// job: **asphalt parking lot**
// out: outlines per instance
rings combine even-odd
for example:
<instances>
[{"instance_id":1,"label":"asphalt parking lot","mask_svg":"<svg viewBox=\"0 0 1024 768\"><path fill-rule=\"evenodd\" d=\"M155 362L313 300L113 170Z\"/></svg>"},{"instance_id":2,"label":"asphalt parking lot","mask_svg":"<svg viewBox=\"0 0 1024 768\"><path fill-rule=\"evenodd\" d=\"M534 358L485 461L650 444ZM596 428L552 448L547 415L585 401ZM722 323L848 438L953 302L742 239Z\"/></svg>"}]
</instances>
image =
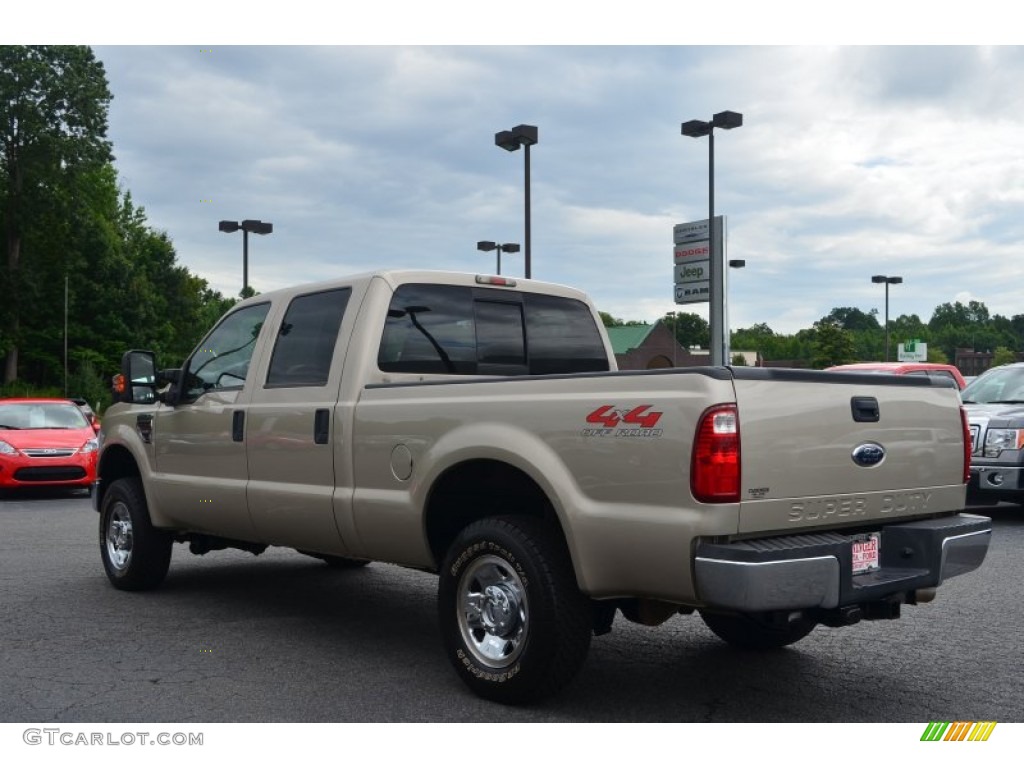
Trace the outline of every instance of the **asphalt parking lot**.
<instances>
[{"instance_id":1,"label":"asphalt parking lot","mask_svg":"<svg viewBox=\"0 0 1024 768\"><path fill-rule=\"evenodd\" d=\"M982 569L944 584L933 604L904 608L904 619L892 622L866 622L844 629L819 628L792 648L763 654L738 652L719 642L696 617L678 616L656 629L617 620L612 634L594 639L588 660L576 681L554 700L518 709L480 701L461 686L442 653L435 611L436 577L376 563L354 571L337 571L289 550L273 549L258 557L229 550L196 557L177 544L164 588L150 593L120 593L108 584L98 556L97 517L86 498L50 493L6 498L0 508L0 722L604 722L927 722L935 720L1024 721L1024 661L1020 652L1024 607L1021 596L1024 511L1014 506L974 510L996 518L992 549Z\"/></svg>"}]
</instances>

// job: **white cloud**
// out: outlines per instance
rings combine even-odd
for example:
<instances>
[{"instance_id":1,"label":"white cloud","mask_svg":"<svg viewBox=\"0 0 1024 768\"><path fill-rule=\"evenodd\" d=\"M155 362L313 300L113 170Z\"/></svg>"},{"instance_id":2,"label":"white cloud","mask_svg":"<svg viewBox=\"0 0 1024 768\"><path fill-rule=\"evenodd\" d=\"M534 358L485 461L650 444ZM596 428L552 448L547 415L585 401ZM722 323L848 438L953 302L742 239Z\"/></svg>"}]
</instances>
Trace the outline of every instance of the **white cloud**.
<instances>
[{"instance_id":1,"label":"white cloud","mask_svg":"<svg viewBox=\"0 0 1024 768\"><path fill-rule=\"evenodd\" d=\"M273 220L275 234L252 242L252 281L261 289L379 266L426 266L477 271L492 262L474 249L478 239L520 242L523 236L523 155L494 147L494 132L524 122L540 126L540 143L532 149L533 276L576 285L592 292L601 308L628 319L653 320L671 309L671 226L707 216L707 140L681 137L679 123L729 108L745 115L741 129L716 132L716 211L729 219L729 258L745 258L748 268L731 274L732 327L765 322L782 333L808 326L837 306L882 307L883 297L871 274L901 274L906 281L891 294L892 314L915 313L927 320L935 306L965 292L1006 316L1023 312L1014 289L1022 279L1019 256L1024 229L1024 94L1019 87L1024 61L1020 48L730 47L229 47L99 48L114 91L110 132L122 180L157 228L169 231L182 262L228 294L240 285L240 243L215 231L218 218ZM522 271L522 257L508 256L506 271Z\"/></svg>"}]
</instances>

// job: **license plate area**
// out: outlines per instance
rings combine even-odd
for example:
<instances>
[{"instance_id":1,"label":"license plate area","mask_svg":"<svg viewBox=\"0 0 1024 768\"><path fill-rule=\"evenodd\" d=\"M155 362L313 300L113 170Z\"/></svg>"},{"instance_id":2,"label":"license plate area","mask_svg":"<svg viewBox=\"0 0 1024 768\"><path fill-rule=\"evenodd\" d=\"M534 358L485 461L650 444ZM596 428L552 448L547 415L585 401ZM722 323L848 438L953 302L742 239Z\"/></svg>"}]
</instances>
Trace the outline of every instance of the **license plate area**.
<instances>
[{"instance_id":1,"label":"license plate area","mask_svg":"<svg viewBox=\"0 0 1024 768\"><path fill-rule=\"evenodd\" d=\"M873 532L852 537L851 547L852 551L852 574L857 575L880 570L880 532Z\"/></svg>"}]
</instances>

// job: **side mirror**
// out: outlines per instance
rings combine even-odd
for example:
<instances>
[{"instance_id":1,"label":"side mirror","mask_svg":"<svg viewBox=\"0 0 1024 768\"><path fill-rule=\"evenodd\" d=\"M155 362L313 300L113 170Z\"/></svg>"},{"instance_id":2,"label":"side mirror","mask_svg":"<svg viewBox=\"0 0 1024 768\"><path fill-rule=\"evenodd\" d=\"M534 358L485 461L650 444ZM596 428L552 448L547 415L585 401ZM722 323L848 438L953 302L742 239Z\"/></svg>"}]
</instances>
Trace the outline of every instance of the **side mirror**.
<instances>
[{"instance_id":1,"label":"side mirror","mask_svg":"<svg viewBox=\"0 0 1024 768\"><path fill-rule=\"evenodd\" d=\"M157 396L158 400L172 406L178 404L181 400L181 383L183 368L177 368L173 369L162 369L156 372L156 380L158 389Z\"/></svg>"},{"instance_id":2,"label":"side mirror","mask_svg":"<svg viewBox=\"0 0 1024 768\"><path fill-rule=\"evenodd\" d=\"M130 350L123 355L121 363L121 373L115 376L112 389L115 402L142 404L156 403L157 397L157 384L155 360L154 352L143 350Z\"/></svg>"}]
</instances>

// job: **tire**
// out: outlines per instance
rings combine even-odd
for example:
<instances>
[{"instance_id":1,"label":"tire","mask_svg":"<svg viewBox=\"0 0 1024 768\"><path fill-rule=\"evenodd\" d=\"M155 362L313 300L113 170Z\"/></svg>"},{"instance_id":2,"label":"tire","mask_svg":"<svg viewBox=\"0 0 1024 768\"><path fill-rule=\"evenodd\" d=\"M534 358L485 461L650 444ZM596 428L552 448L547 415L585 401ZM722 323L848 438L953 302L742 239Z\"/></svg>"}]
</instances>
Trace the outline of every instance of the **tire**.
<instances>
[{"instance_id":1,"label":"tire","mask_svg":"<svg viewBox=\"0 0 1024 768\"><path fill-rule=\"evenodd\" d=\"M518 515L480 520L464 528L450 548L440 575L438 605L442 638L447 655L463 682L480 697L507 704L522 704L540 700L558 692L575 676L587 656L592 630L591 601L578 589L567 548L557 530L537 519Z\"/></svg>"},{"instance_id":2,"label":"tire","mask_svg":"<svg viewBox=\"0 0 1024 768\"><path fill-rule=\"evenodd\" d=\"M788 646L806 637L817 625L816 621L801 613L796 619L790 618L790 612L725 614L701 610L701 617L710 630L722 640L736 647L751 650L769 650Z\"/></svg>"},{"instance_id":3,"label":"tire","mask_svg":"<svg viewBox=\"0 0 1024 768\"><path fill-rule=\"evenodd\" d=\"M152 527L143 489L139 478L130 477L120 479L112 483L102 500L99 529L99 543L102 561L109 580L118 589L134 591L153 589L163 581L169 568L173 538L170 534Z\"/></svg>"},{"instance_id":4,"label":"tire","mask_svg":"<svg viewBox=\"0 0 1024 768\"><path fill-rule=\"evenodd\" d=\"M321 560L327 565L332 568L341 569L348 569L364 567L370 564L370 560L329 555L320 554L313 552L302 550L296 550L301 554Z\"/></svg>"}]
</instances>

